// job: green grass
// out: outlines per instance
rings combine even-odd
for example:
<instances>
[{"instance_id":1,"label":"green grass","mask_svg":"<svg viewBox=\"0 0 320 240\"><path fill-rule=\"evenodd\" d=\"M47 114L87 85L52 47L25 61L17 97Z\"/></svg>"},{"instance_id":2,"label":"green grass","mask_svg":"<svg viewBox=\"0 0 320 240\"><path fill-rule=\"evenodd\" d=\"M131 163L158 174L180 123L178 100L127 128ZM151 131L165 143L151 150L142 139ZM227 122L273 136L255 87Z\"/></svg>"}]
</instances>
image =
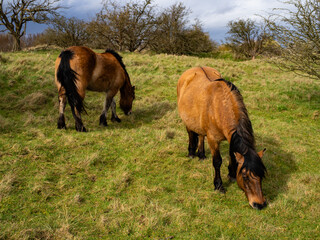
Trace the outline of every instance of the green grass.
<instances>
[{"instance_id":1,"label":"green grass","mask_svg":"<svg viewBox=\"0 0 320 240\"><path fill-rule=\"evenodd\" d=\"M118 109L122 124L109 122L107 129L98 125L105 95L87 91L86 101L88 114L82 116L89 133L76 133L69 105L66 111L67 130L57 130L58 106L57 93L54 84L54 61L60 52L53 51L2 53L0 60L0 239L318 239L320 235L320 169L319 165L320 127L319 117L320 91L320 82L283 72L263 60L237 62L230 59L215 59L180 56L122 53L124 62L137 90L132 115L127 117ZM187 134L177 112L176 99L176 84L180 75L189 68L201 65L211 66L220 71L225 78L235 83L241 91L248 109L255 133L258 150L267 148L264 161L268 171L267 177L263 182L263 190L269 204L265 210L259 211L251 209L244 194L235 183L231 184L227 181L228 144L222 144L221 149L223 159L222 176L227 191L225 195L214 191L211 158L207 144L206 149L208 159L202 162L187 158Z\"/></svg>"}]
</instances>

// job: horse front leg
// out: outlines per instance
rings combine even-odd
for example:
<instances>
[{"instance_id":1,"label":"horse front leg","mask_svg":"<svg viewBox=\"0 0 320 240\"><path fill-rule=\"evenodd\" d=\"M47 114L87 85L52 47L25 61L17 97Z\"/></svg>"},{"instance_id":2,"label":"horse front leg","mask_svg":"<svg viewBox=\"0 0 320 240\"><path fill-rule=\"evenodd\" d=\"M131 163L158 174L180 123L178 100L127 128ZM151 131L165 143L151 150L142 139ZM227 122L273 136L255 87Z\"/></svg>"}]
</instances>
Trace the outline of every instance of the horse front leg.
<instances>
[{"instance_id":1,"label":"horse front leg","mask_svg":"<svg viewBox=\"0 0 320 240\"><path fill-rule=\"evenodd\" d=\"M215 173L214 174L214 182L215 190L219 190L221 193L225 193L226 192L223 186L223 183L221 177L220 169L222 164L222 160L219 149L219 143L217 143L214 139L209 136L208 137L208 144L209 144L212 155L212 161Z\"/></svg>"},{"instance_id":2,"label":"horse front leg","mask_svg":"<svg viewBox=\"0 0 320 240\"><path fill-rule=\"evenodd\" d=\"M204 142L205 136L201 135L199 135L199 139L198 152L197 154L200 160L204 160L206 158L205 153L205 147Z\"/></svg>"},{"instance_id":3,"label":"horse front leg","mask_svg":"<svg viewBox=\"0 0 320 240\"><path fill-rule=\"evenodd\" d=\"M107 115L108 109L109 109L111 105L113 100L113 95L112 97L108 95L108 94L107 92L105 101L104 106L104 108L102 114L100 116L100 125L107 126L108 126L107 121Z\"/></svg>"},{"instance_id":4,"label":"horse front leg","mask_svg":"<svg viewBox=\"0 0 320 240\"><path fill-rule=\"evenodd\" d=\"M65 91L60 90L59 93L58 99L59 101L59 116L57 125L58 129L66 129L65 118L64 113L66 105L66 98Z\"/></svg>"},{"instance_id":5,"label":"horse front leg","mask_svg":"<svg viewBox=\"0 0 320 240\"><path fill-rule=\"evenodd\" d=\"M112 114L111 121L114 122L121 122L121 119L117 116L116 111L116 103L114 99L113 97L111 105Z\"/></svg>"},{"instance_id":6,"label":"horse front leg","mask_svg":"<svg viewBox=\"0 0 320 240\"><path fill-rule=\"evenodd\" d=\"M222 180L221 177L220 169L222 164L222 160L219 149L217 150L216 150L213 156L213 166L215 170L215 175L214 182L215 190L219 190L220 192L224 193L226 192L223 186Z\"/></svg>"}]
</instances>

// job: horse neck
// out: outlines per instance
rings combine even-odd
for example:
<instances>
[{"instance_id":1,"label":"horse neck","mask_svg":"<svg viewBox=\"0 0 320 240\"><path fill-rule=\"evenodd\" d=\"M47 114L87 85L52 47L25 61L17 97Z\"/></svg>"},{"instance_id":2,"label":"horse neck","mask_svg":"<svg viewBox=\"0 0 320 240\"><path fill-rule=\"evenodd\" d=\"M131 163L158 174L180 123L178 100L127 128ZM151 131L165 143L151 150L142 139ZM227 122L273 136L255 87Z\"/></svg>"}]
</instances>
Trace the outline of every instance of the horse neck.
<instances>
[{"instance_id":1,"label":"horse neck","mask_svg":"<svg viewBox=\"0 0 320 240\"><path fill-rule=\"evenodd\" d=\"M238 122L232 134L236 133L240 139L243 146L241 147L245 148L249 148L255 150L255 140L251 121L250 121L247 110L244 103L241 95L240 92L234 92L233 90L233 96L235 97L237 106L236 107L238 108L239 116Z\"/></svg>"},{"instance_id":2,"label":"horse neck","mask_svg":"<svg viewBox=\"0 0 320 240\"><path fill-rule=\"evenodd\" d=\"M125 73L125 77L123 86L120 88L120 92L121 98L126 98L130 92L132 87L129 77L127 73Z\"/></svg>"}]
</instances>

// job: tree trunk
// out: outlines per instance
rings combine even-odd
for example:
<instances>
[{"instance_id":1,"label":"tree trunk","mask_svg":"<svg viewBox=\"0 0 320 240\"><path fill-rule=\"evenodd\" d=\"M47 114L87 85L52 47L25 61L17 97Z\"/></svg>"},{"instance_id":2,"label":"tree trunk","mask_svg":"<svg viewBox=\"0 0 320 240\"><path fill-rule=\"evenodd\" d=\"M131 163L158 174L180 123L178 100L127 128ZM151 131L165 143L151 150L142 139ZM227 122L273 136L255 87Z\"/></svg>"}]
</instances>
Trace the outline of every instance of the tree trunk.
<instances>
[{"instance_id":1,"label":"tree trunk","mask_svg":"<svg viewBox=\"0 0 320 240\"><path fill-rule=\"evenodd\" d=\"M13 51L21 51L22 50L21 47L21 41L20 37L16 36L12 36L14 37L14 40Z\"/></svg>"}]
</instances>

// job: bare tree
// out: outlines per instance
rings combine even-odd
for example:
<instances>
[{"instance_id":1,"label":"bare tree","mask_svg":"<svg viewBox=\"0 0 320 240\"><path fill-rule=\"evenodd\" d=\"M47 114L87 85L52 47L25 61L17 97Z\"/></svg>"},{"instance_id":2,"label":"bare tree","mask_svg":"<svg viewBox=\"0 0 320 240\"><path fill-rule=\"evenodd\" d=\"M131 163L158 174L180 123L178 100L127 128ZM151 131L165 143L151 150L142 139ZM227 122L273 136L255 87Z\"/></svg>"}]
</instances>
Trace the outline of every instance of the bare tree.
<instances>
[{"instance_id":1,"label":"bare tree","mask_svg":"<svg viewBox=\"0 0 320 240\"><path fill-rule=\"evenodd\" d=\"M176 3L167 8L162 12L158 18L158 22L157 29L154 34L156 35L155 41L152 42L152 49L157 52L160 52L172 54L181 54L181 47L184 36L183 35L185 29L188 22L187 16L190 14L190 10L188 9L181 3Z\"/></svg>"},{"instance_id":2,"label":"bare tree","mask_svg":"<svg viewBox=\"0 0 320 240\"><path fill-rule=\"evenodd\" d=\"M316 79L320 79L320 0L290 0L283 2L288 5L288 8L273 9L274 12L268 16L265 20L270 30L273 34L276 40L282 48L282 52L280 60L276 62L282 69L293 71L301 75L308 76Z\"/></svg>"},{"instance_id":3,"label":"bare tree","mask_svg":"<svg viewBox=\"0 0 320 240\"><path fill-rule=\"evenodd\" d=\"M183 42L185 43L182 49L182 54L195 55L199 54L200 53L207 53L211 52L215 49L217 48L217 43L211 40L208 33L204 32L202 25L202 24L197 18L194 24L193 24L191 28L188 28L184 30L182 35L183 37Z\"/></svg>"},{"instance_id":4,"label":"bare tree","mask_svg":"<svg viewBox=\"0 0 320 240\"><path fill-rule=\"evenodd\" d=\"M50 15L57 15L57 10L61 7L56 4L59 0L13 0L5 5L3 0L0 0L0 26L4 26L5 29L0 32L8 32L12 35L15 40L13 50L21 50L21 37L26 34L26 27L28 22L44 23L48 20Z\"/></svg>"},{"instance_id":5,"label":"bare tree","mask_svg":"<svg viewBox=\"0 0 320 240\"><path fill-rule=\"evenodd\" d=\"M243 55L247 58L255 59L255 57L263 53L265 49L263 44L270 39L270 35L266 31L264 26L260 26L254 21L250 19L245 20L241 19L236 21L231 21L226 25L230 30L226 33L230 36L226 38L227 44L237 56Z\"/></svg>"},{"instance_id":6,"label":"bare tree","mask_svg":"<svg viewBox=\"0 0 320 240\"><path fill-rule=\"evenodd\" d=\"M189 22L188 17L191 12L182 2L174 4L160 12L157 22L157 28L154 33L155 37L153 41L150 44L150 49L158 53L177 54L195 55L201 53L206 53L211 52L214 48L216 43L210 40L209 34L204 32L202 26L201 22L197 19L195 19L195 23L189 26Z\"/></svg>"},{"instance_id":7,"label":"bare tree","mask_svg":"<svg viewBox=\"0 0 320 240\"><path fill-rule=\"evenodd\" d=\"M87 31L87 24L85 21L75 18L57 17L50 22L51 27L45 30L41 37L41 41L44 42L62 47L77 46L86 44L89 38L89 35Z\"/></svg>"},{"instance_id":8,"label":"bare tree","mask_svg":"<svg viewBox=\"0 0 320 240\"><path fill-rule=\"evenodd\" d=\"M118 50L122 51L126 49L132 52L136 50L142 51L148 44L149 40L153 37L153 33L155 26L155 15L154 8L151 0L145 0L142 2L137 1L135 2L131 1L123 5L114 0L106 0L104 3L104 7L100 13L98 13L95 21L91 22L89 29L100 38L100 40L105 42L104 45L111 45Z\"/></svg>"}]
</instances>

